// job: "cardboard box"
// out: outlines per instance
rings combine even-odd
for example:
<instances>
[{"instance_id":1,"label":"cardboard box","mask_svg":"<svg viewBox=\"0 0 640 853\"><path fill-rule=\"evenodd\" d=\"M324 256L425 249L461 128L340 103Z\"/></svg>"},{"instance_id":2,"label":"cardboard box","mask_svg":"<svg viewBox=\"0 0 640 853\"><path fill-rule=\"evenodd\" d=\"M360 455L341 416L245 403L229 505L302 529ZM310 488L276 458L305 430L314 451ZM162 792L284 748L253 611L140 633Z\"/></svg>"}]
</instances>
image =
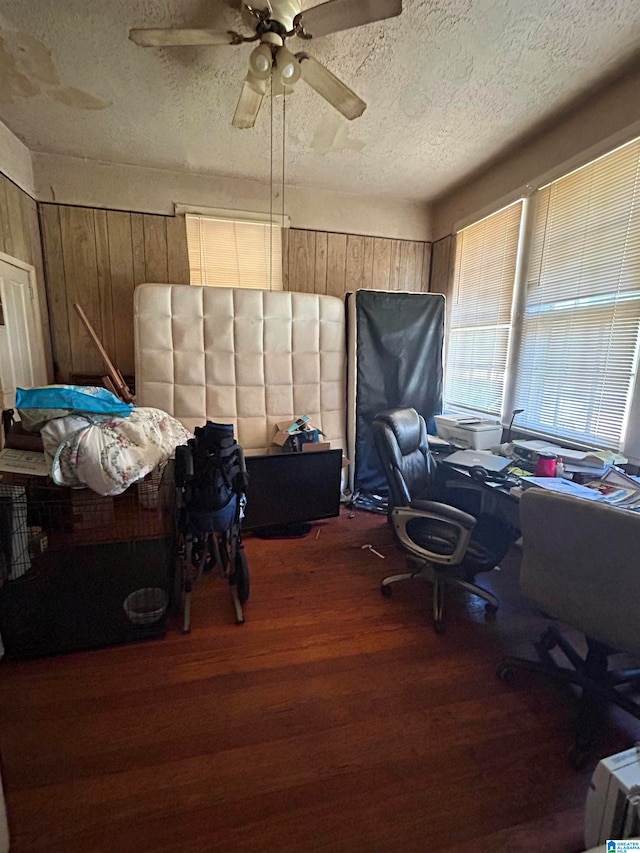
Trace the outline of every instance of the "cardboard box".
<instances>
[{"instance_id":1,"label":"cardboard box","mask_svg":"<svg viewBox=\"0 0 640 853\"><path fill-rule=\"evenodd\" d=\"M309 422L310 417L305 415L293 421L284 423L276 423L277 431L272 442L279 446L284 447L291 436L300 432L301 428Z\"/></svg>"},{"instance_id":2,"label":"cardboard box","mask_svg":"<svg viewBox=\"0 0 640 853\"><path fill-rule=\"evenodd\" d=\"M319 429L312 426L309 422L309 416L305 415L292 422L276 424L277 430L273 440L275 444L290 452L301 452L305 447L319 444L322 433Z\"/></svg>"},{"instance_id":3,"label":"cardboard box","mask_svg":"<svg viewBox=\"0 0 640 853\"><path fill-rule=\"evenodd\" d=\"M302 452L311 452L331 450L330 442L321 442L317 441L319 442L307 443L302 444Z\"/></svg>"}]
</instances>

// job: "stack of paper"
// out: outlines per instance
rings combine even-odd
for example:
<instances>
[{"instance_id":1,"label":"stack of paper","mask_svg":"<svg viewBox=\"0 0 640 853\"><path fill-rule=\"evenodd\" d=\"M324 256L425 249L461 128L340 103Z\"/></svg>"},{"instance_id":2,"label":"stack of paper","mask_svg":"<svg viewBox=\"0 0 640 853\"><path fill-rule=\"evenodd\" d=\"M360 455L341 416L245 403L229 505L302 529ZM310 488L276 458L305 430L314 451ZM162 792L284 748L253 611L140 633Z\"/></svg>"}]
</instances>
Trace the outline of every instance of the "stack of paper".
<instances>
[{"instance_id":1,"label":"stack of paper","mask_svg":"<svg viewBox=\"0 0 640 853\"><path fill-rule=\"evenodd\" d=\"M570 495L588 500L602 501L603 497L598 491L562 478L544 477L529 477L520 481L520 489L525 490L534 486L543 488L557 493Z\"/></svg>"}]
</instances>

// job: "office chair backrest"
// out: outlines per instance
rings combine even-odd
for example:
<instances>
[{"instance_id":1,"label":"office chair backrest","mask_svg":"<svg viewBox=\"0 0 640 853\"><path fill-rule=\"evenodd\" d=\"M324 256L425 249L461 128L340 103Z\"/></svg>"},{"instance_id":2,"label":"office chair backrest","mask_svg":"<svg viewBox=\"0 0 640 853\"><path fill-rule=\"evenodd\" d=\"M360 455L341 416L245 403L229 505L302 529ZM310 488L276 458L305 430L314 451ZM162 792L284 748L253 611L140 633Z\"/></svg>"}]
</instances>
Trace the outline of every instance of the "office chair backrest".
<instances>
[{"instance_id":1,"label":"office chair backrest","mask_svg":"<svg viewBox=\"0 0 640 853\"><path fill-rule=\"evenodd\" d=\"M640 607L640 514L601 503L552 493L536 488L529 488L520 499L520 518L523 537L523 556L521 572L521 584L523 592L551 614L596 640L621 651L640 654L640 631L638 627L638 614Z\"/></svg>"},{"instance_id":2,"label":"office chair backrest","mask_svg":"<svg viewBox=\"0 0 640 853\"><path fill-rule=\"evenodd\" d=\"M436 466L429 450L425 422L421 415L413 408L395 408L378 413L373 421L372 430L376 446L390 489L390 502L392 506L405 506L418 497L426 498L430 488L436 489Z\"/></svg>"}]
</instances>

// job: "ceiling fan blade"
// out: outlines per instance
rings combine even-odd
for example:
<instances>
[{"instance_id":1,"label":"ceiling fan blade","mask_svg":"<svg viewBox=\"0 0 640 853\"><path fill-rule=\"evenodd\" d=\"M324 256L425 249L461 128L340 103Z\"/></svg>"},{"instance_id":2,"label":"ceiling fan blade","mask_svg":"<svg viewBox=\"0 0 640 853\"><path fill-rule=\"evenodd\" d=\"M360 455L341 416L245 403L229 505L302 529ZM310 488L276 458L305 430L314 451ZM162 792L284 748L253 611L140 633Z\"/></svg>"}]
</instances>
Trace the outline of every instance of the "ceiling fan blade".
<instances>
[{"instance_id":1,"label":"ceiling fan blade","mask_svg":"<svg viewBox=\"0 0 640 853\"><path fill-rule=\"evenodd\" d=\"M302 52L295 55L301 64L302 72L302 78L319 94L348 119L352 120L362 115L366 107L366 103L359 98L354 92L314 58Z\"/></svg>"},{"instance_id":2,"label":"ceiling fan blade","mask_svg":"<svg viewBox=\"0 0 640 853\"><path fill-rule=\"evenodd\" d=\"M129 35L130 40L140 46L149 47L172 46L215 45L240 44L245 39L239 34L232 31L221 31L206 29L182 29L162 28L160 29L131 29Z\"/></svg>"},{"instance_id":3,"label":"ceiling fan blade","mask_svg":"<svg viewBox=\"0 0 640 853\"><path fill-rule=\"evenodd\" d=\"M248 129L253 127L257 118L266 89L266 81L251 81L248 76L244 83L232 122L232 126L241 129ZM264 86L259 85L264 82Z\"/></svg>"},{"instance_id":4,"label":"ceiling fan blade","mask_svg":"<svg viewBox=\"0 0 640 853\"><path fill-rule=\"evenodd\" d=\"M329 1L297 14L293 24L301 26L306 37L320 37L335 32L390 18L399 15L402 11L402 0L327 0Z\"/></svg>"}]
</instances>

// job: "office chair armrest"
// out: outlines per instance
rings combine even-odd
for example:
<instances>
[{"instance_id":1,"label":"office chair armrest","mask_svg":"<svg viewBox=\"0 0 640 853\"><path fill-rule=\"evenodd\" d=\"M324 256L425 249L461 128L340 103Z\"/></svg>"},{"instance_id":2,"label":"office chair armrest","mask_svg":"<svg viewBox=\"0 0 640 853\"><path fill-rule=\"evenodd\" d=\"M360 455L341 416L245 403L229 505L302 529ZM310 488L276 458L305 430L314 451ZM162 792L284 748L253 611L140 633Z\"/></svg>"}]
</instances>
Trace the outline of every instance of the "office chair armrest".
<instances>
[{"instance_id":1,"label":"office chair armrest","mask_svg":"<svg viewBox=\"0 0 640 853\"><path fill-rule=\"evenodd\" d=\"M426 517L432 517L439 520L456 522L468 530L472 530L476 524L476 518L470 514L451 505L440 502L424 500L416 500L411 502L409 508L418 510Z\"/></svg>"},{"instance_id":2,"label":"office chair armrest","mask_svg":"<svg viewBox=\"0 0 640 853\"><path fill-rule=\"evenodd\" d=\"M459 564L466 554L476 522L474 517L450 505L429 501L415 501L408 507L397 507L392 510L391 516L397 536L405 548L413 554L433 563L447 566ZM423 544L418 543L410 534L406 527L414 520L430 520L438 524L453 536L446 541L452 544L453 550L449 553L430 549ZM438 541L437 530L434 535L434 543Z\"/></svg>"}]
</instances>

